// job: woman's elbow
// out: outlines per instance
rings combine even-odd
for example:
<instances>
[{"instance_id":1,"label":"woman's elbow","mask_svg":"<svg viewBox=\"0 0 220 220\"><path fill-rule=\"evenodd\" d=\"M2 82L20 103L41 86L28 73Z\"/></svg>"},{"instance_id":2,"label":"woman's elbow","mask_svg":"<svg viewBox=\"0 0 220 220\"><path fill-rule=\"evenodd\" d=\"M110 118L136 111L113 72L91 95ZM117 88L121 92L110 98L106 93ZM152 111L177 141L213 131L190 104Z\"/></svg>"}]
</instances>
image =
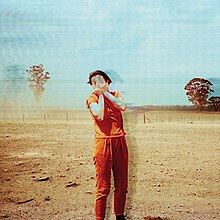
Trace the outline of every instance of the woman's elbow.
<instances>
[{"instance_id":1,"label":"woman's elbow","mask_svg":"<svg viewBox=\"0 0 220 220\"><path fill-rule=\"evenodd\" d=\"M120 105L121 111L125 111L127 107L128 106L124 103L121 107Z\"/></svg>"},{"instance_id":2,"label":"woman's elbow","mask_svg":"<svg viewBox=\"0 0 220 220\"><path fill-rule=\"evenodd\" d=\"M94 117L99 121L103 121L104 120L104 116L101 114L95 114Z\"/></svg>"}]
</instances>

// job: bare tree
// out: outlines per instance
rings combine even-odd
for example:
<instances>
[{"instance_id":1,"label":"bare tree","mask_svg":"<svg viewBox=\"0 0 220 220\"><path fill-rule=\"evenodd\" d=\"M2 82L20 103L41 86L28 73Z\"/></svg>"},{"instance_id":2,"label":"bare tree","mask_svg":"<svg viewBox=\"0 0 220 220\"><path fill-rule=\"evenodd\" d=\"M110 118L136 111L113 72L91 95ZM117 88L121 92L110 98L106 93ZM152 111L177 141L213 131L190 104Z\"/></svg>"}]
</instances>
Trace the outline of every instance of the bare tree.
<instances>
[{"instance_id":1,"label":"bare tree","mask_svg":"<svg viewBox=\"0 0 220 220\"><path fill-rule=\"evenodd\" d=\"M218 111L220 108L220 96L213 96L209 98L208 101L209 106L210 106L215 110L213 111Z\"/></svg>"},{"instance_id":2,"label":"bare tree","mask_svg":"<svg viewBox=\"0 0 220 220\"><path fill-rule=\"evenodd\" d=\"M184 88L186 91L187 89L186 95L188 96L188 100L194 104L199 110L202 110L207 103L208 96L213 92L215 91L210 88L214 85L210 82L211 81L201 78L192 78L194 79L190 80Z\"/></svg>"},{"instance_id":3,"label":"bare tree","mask_svg":"<svg viewBox=\"0 0 220 220\"><path fill-rule=\"evenodd\" d=\"M43 64L39 64L41 65L34 65L25 71L29 74L29 77L27 78L28 84L29 82L29 87L30 87L33 93L35 98L37 108L39 105L39 103L45 89L44 86L48 79L50 79L49 74L49 72L45 72L45 70L43 66Z\"/></svg>"}]
</instances>

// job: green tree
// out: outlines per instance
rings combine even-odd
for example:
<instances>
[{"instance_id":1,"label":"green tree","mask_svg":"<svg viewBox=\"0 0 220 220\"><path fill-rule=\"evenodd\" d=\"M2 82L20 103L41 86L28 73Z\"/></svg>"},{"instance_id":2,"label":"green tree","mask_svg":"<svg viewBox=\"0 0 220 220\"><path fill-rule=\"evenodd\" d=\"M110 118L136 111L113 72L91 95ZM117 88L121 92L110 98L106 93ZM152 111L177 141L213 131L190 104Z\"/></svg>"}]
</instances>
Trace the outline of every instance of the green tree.
<instances>
[{"instance_id":1,"label":"green tree","mask_svg":"<svg viewBox=\"0 0 220 220\"><path fill-rule=\"evenodd\" d=\"M193 78L188 82L184 88L186 91L187 89L186 95L188 96L188 100L191 102L201 111L207 103L209 101L207 100L209 96L214 90L211 88L213 85L210 81L202 78Z\"/></svg>"}]
</instances>

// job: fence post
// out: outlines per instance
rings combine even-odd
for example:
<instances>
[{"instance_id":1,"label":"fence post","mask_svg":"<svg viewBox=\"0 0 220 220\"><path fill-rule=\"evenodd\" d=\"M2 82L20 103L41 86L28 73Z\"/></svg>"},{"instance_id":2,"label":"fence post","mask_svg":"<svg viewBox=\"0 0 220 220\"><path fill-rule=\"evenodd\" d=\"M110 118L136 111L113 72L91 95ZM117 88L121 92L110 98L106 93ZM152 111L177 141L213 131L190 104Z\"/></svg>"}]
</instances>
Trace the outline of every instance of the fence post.
<instances>
[{"instance_id":1,"label":"fence post","mask_svg":"<svg viewBox=\"0 0 220 220\"><path fill-rule=\"evenodd\" d=\"M46 114L44 112L44 121L46 121Z\"/></svg>"},{"instance_id":2,"label":"fence post","mask_svg":"<svg viewBox=\"0 0 220 220\"><path fill-rule=\"evenodd\" d=\"M66 116L67 122L69 118L68 117L68 113L67 111Z\"/></svg>"},{"instance_id":3,"label":"fence post","mask_svg":"<svg viewBox=\"0 0 220 220\"><path fill-rule=\"evenodd\" d=\"M3 109L6 110L7 102L7 100L6 95L3 95Z\"/></svg>"},{"instance_id":4,"label":"fence post","mask_svg":"<svg viewBox=\"0 0 220 220\"><path fill-rule=\"evenodd\" d=\"M24 122L25 117L24 119L24 114L22 114L22 119Z\"/></svg>"},{"instance_id":5,"label":"fence post","mask_svg":"<svg viewBox=\"0 0 220 220\"><path fill-rule=\"evenodd\" d=\"M172 122L172 115L170 113L170 122Z\"/></svg>"},{"instance_id":6,"label":"fence post","mask_svg":"<svg viewBox=\"0 0 220 220\"><path fill-rule=\"evenodd\" d=\"M151 120L147 117L146 116L144 113L144 123L146 123L146 118L151 124Z\"/></svg>"}]
</instances>

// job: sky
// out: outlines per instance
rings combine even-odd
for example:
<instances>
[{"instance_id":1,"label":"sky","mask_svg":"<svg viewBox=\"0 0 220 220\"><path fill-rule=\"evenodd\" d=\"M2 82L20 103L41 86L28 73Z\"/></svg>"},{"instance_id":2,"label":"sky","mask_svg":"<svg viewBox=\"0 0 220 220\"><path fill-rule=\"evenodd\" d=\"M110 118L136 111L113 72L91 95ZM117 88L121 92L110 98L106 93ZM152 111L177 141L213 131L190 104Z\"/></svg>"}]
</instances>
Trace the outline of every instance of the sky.
<instances>
[{"instance_id":1,"label":"sky","mask_svg":"<svg viewBox=\"0 0 220 220\"><path fill-rule=\"evenodd\" d=\"M11 99L32 99L33 95L26 85L24 71L34 64L44 64L45 69L50 72L51 78L47 83L42 101L46 105L77 107L84 108L85 100L92 90L86 83L90 72L96 69L107 71L114 80L111 89L121 91L126 101L132 105L176 105L189 104L183 88L188 81L195 77L201 77L212 80L214 84L215 95L220 95L220 0L110 0L61 0L0 0L0 85L0 96L6 95Z\"/></svg>"}]
</instances>

